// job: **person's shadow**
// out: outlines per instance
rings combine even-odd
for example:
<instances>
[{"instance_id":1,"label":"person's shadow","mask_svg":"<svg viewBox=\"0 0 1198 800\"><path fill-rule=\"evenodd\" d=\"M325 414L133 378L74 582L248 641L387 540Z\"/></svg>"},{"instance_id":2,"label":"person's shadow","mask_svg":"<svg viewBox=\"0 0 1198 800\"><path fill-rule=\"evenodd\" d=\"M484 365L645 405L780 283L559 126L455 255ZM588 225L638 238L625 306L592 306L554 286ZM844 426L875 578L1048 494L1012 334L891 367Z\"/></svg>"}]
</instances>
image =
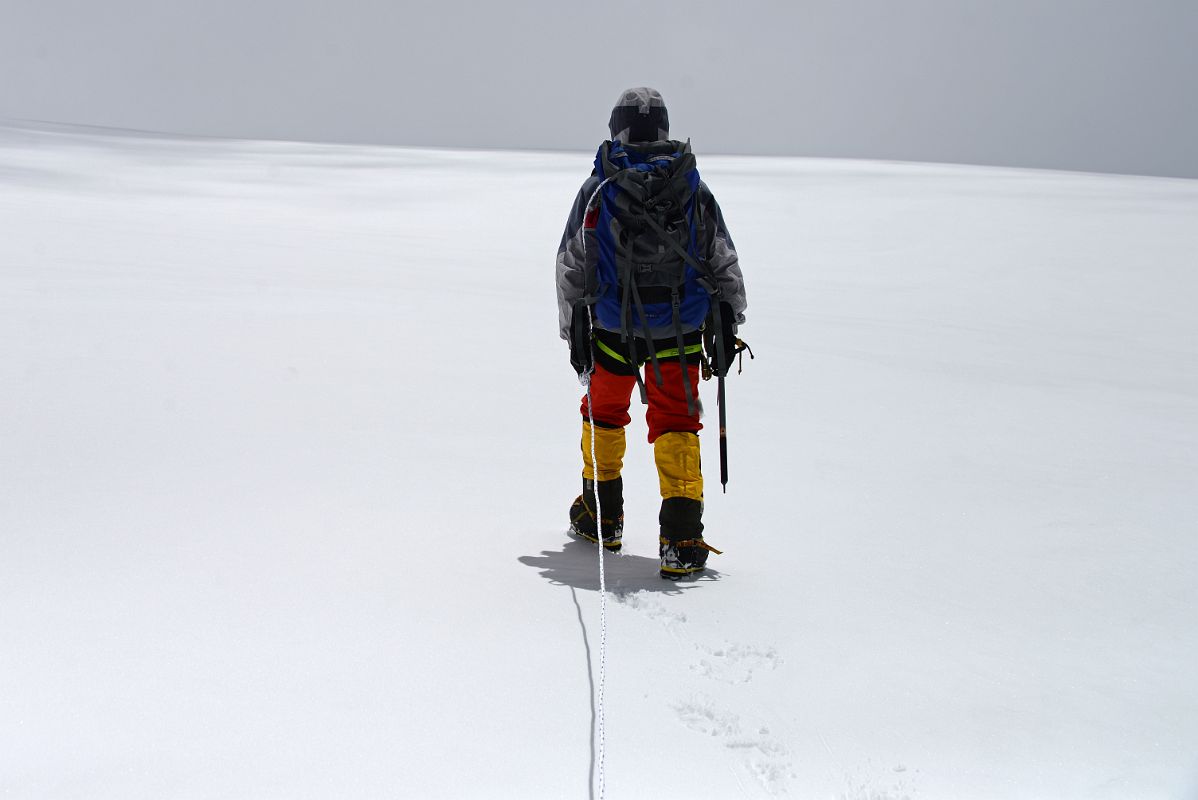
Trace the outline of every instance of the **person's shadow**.
<instances>
[{"instance_id":1,"label":"person's shadow","mask_svg":"<svg viewBox=\"0 0 1198 800\"><path fill-rule=\"evenodd\" d=\"M710 567L694 576L689 576L676 581L660 578L659 559L625 553L608 553L604 557L605 584L608 592L619 595L643 591L677 594L707 582L718 581L721 577L720 573ZM588 591L597 591L599 587L599 570L597 545L573 538L567 533L560 550L543 550L539 556L522 556L517 559L523 564L541 570L540 575L551 583Z\"/></svg>"}]
</instances>

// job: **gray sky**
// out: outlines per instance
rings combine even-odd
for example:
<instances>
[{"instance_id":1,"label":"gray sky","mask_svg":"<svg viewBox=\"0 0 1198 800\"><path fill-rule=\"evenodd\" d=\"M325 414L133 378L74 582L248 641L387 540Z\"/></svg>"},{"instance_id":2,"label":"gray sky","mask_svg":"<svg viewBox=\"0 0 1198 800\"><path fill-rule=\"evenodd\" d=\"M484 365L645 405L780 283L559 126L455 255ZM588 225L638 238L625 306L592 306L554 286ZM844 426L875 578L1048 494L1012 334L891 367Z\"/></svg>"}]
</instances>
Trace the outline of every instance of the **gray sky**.
<instances>
[{"instance_id":1,"label":"gray sky","mask_svg":"<svg viewBox=\"0 0 1198 800\"><path fill-rule=\"evenodd\" d=\"M605 136L609 106L625 86L650 85L661 90L670 109L673 135L692 139L698 153L755 153L962 162L1198 177L1198 2L1191 0L828 0L769 2L753 0L575 3L564 0L515 0L509 3L378 0L0 0L0 117L226 136L447 146L590 150Z\"/></svg>"}]
</instances>

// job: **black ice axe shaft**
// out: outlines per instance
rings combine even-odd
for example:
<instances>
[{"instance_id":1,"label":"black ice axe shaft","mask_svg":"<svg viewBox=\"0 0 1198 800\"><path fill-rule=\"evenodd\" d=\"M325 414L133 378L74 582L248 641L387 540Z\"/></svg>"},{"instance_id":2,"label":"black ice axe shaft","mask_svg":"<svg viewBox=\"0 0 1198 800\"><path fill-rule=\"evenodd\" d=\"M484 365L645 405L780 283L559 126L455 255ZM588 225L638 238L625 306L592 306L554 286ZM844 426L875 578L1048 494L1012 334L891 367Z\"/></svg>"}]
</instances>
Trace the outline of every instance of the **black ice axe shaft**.
<instances>
[{"instance_id":1,"label":"black ice axe shaft","mask_svg":"<svg viewBox=\"0 0 1198 800\"><path fill-rule=\"evenodd\" d=\"M717 333L715 338L717 370L717 398L719 422L719 437L721 480L722 490L725 494L728 478L725 379L733 353L727 353L723 333L723 321L720 307L717 303L713 309L713 318Z\"/></svg>"},{"instance_id":2,"label":"black ice axe shaft","mask_svg":"<svg viewBox=\"0 0 1198 800\"><path fill-rule=\"evenodd\" d=\"M717 401L719 409L719 441L721 480L722 490L725 494L728 480L728 469L727 444L725 390L725 376L721 374L718 378Z\"/></svg>"}]
</instances>

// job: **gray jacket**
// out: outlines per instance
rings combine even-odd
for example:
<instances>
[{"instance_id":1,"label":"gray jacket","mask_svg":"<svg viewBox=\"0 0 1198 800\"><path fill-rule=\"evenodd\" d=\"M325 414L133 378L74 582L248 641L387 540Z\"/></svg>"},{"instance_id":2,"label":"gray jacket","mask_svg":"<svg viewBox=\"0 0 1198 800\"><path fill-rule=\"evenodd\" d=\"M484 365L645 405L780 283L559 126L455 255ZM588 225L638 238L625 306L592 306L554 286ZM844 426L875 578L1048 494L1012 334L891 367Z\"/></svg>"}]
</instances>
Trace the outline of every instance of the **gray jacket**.
<instances>
[{"instance_id":1,"label":"gray jacket","mask_svg":"<svg viewBox=\"0 0 1198 800\"><path fill-rule=\"evenodd\" d=\"M586 244L587 237L585 223L588 213L598 201L597 189L602 181L593 174L583 185L575 200L557 253L556 278L560 336L568 342L573 306L585 296ZM707 234L705 258L715 275L723 295L723 300L730 304L736 316L736 324L744 323L747 304L743 278L736 251L723 219L719 206L707 186L701 182L698 189L697 196Z\"/></svg>"}]
</instances>

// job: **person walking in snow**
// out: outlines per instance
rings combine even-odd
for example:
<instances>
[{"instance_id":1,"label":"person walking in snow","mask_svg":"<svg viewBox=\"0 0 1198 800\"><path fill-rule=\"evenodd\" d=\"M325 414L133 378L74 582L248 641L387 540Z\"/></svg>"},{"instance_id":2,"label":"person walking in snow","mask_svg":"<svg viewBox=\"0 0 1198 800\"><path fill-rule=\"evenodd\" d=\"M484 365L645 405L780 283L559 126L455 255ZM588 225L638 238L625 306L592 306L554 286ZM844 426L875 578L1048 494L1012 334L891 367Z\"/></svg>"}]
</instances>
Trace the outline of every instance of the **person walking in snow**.
<instances>
[{"instance_id":1,"label":"person walking in snow","mask_svg":"<svg viewBox=\"0 0 1198 800\"><path fill-rule=\"evenodd\" d=\"M611 139L600 144L593 171L576 196L557 254L556 273L560 334L570 345L571 364L589 390L582 400L583 491L569 509L572 534L615 551L621 547L623 526L623 484L621 475L632 390L637 387L647 408L648 442L653 446L661 496L659 545L662 577L676 578L703 570L711 547L703 541L703 484L698 433L703 429L698 391L701 364L723 377L738 346L737 326L745 322L746 295L736 251L715 198L699 177L689 144L670 139L667 107L658 91L643 87L622 92L608 121Z\"/></svg>"}]
</instances>

